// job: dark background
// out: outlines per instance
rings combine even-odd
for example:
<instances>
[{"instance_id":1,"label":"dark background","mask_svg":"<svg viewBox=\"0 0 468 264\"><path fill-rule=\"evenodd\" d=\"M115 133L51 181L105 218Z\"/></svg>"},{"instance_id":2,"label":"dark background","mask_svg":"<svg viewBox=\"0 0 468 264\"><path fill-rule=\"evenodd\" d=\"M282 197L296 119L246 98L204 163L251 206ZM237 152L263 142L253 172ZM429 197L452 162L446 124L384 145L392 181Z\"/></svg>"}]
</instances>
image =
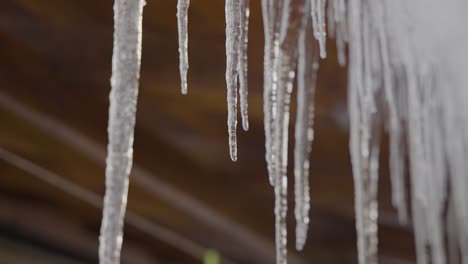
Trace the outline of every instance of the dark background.
<instances>
[{"instance_id":1,"label":"dark background","mask_svg":"<svg viewBox=\"0 0 468 264\"><path fill-rule=\"evenodd\" d=\"M176 0L148 0L144 12L143 57L135 137L135 161L130 185L128 209L152 226L148 229L140 222L126 225L122 263L200 263L205 249L212 248L234 263L274 263L274 236L273 191L268 182L265 162L262 102L263 38L259 1L252 1L251 22L249 41L250 129L248 133L238 130L239 156L237 163L231 162L228 153L226 117L224 2L217 0L192 1L189 13L189 92L187 96L180 95L177 40ZM109 83L111 69L113 13L111 0L0 0L0 148L0 252L0 263L96 263L101 211L82 199L37 178L50 172L102 197L104 190L104 175ZM357 263L354 222L353 187L348 150L346 100L346 69L338 67L333 40L328 40L328 59L321 62L316 100L317 111L311 168L311 225L306 249L299 253L294 250L293 183L290 176L289 240L291 263ZM379 250L381 263L414 263L411 228L398 226L395 211L391 208L387 164L387 149L384 141L380 186ZM292 121L294 125L295 108L293 104Z\"/></svg>"}]
</instances>

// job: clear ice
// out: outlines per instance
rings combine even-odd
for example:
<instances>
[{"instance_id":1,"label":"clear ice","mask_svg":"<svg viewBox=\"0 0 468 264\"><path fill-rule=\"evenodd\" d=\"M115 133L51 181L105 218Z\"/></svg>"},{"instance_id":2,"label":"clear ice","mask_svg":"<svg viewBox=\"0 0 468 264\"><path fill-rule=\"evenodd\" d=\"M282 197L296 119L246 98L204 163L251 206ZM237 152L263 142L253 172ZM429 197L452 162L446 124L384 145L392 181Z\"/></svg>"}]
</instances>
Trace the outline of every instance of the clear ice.
<instances>
[{"instance_id":1,"label":"clear ice","mask_svg":"<svg viewBox=\"0 0 468 264\"><path fill-rule=\"evenodd\" d=\"M298 45L297 94L297 109L295 131L294 164L295 186L295 207L296 229L296 250L302 250L305 244L307 238L309 219L310 202L309 185L309 171L310 169L309 158L312 148L312 143L314 136L313 124L314 120L314 99L317 77L317 72L319 67L318 62L319 57L317 44L313 37L312 20L308 18L305 30L300 33Z\"/></svg>"},{"instance_id":2,"label":"clear ice","mask_svg":"<svg viewBox=\"0 0 468 264\"><path fill-rule=\"evenodd\" d=\"M120 255L123 239L123 222L126 209L129 177L132 165L135 118L139 83L141 58L142 28L142 14L145 0L116 0L114 4L114 46L112 62L112 70L108 130L108 142L106 165L106 189L103 208L103 215L100 234L99 255L99 264L120 264Z\"/></svg>"},{"instance_id":3,"label":"clear ice","mask_svg":"<svg viewBox=\"0 0 468 264\"><path fill-rule=\"evenodd\" d=\"M226 74L227 92L228 118L227 122L228 126L229 144L229 148L230 156L233 161L237 161L237 110L238 92L240 99L240 109L243 128L246 132L249 128L248 117L248 102L247 98L248 92L248 80L247 76L248 62L247 55L249 18L250 14L249 0L225 0L225 7L226 29Z\"/></svg>"},{"instance_id":4,"label":"clear ice","mask_svg":"<svg viewBox=\"0 0 468 264\"><path fill-rule=\"evenodd\" d=\"M179 65L181 84L181 94L187 94L187 74L189 66L188 57L188 11L190 3L190 0L178 0L177 9L178 34L179 40L178 38L179 46Z\"/></svg>"}]
</instances>

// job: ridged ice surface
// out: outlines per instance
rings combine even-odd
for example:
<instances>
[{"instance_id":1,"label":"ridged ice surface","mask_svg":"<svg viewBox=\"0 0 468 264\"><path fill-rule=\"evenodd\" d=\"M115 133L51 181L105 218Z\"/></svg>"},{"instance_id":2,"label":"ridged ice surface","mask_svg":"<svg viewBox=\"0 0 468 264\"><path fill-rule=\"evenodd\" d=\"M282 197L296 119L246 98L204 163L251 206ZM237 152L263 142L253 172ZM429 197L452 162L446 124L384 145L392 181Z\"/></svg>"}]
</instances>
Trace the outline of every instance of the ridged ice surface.
<instances>
[{"instance_id":1,"label":"ridged ice surface","mask_svg":"<svg viewBox=\"0 0 468 264\"><path fill-rule=\"evenodd\" d=\"M326 14L325 10L326 0L310 0L311 6L311 13L313 24L313 30L315 38L318 40L320 49L320 58L326 58L326 33L325 18Z\"/></svg>"},{"instance_id":2,"label":"ridged ice surface","mask_svg":"<svg viewBox=\"0 0 468 264\"><path fill-rule=\"evenodd\" d=\"M244 130L248 130L249 126L248 121L248 106L247 97L248 93L247 64L248 28L249 14L250 16L249 0L225 0L225 6L226 28L226 76L227 92L228 118L227 122L228 126L229 144L229 148L230 156L233 161L237 161L237 123L238 93L240 93L240 103L242 123Z\"/></svg>"},{"instance_id":3,"label":"ridged ice surface","mask_svg":"<svg viewBox=\"0 0 468 264\"><path fill-rule=\"evenodd\" d=\"M230 156L233 161L237 161L237 117L238 85L239 53L241 41L241 14L240 1L234 0L226 0L225 6L226 26L226 72L227 94L228 114L228 118L227 122L228 126Z\"/></svg>"},{"instance_id":4,"label":"ridged ice surface","mask_svg":"<svg viewBox=\"0 0 468 264\"><path fill-rule=\"evenodd\" d=\"M240 3L240 28L241 26L240 41L241 41L239 51L238 71L239 87L240 107L240 111L242 122L242 126L245 132L249 129L248 110L248 55L247 51L248 45L248 40L250 9L250 0L241 0Z\"/></svg>"},{"instance_id":5,"label":"ridged ice surface","mask_svg":"<svg viewBox=\"0 0 468 264\"><path fill-rule=\"evenodd\" d=\"M275 195L276 238L277 258L277 263L287 263L287 230L286 226L287 204L287 182L288 146L288 137L291 95L295 76L300 35L303 34L307 24L307 20L310 19L310 4L305 0L290 0L283 3L282 11L276 18L278 25L271 25L273 37L270 45L273 49L271 74L271 78L268 89L276 94L271 94L265 99L270 100L268 112L275 118L269 122L270 128L269 140L270 146L266 147L270 150L269 164L270 168L269 173L273 184ZM276 97L273 102L272 95Z\"/></svg>"},{"instance_id":6,"label":"ridged ice surface","mask_svg":"<svg viewBox=\"0 0 468 264\"><path fill-rule=\"evenodd\" d=\"M120 264L120 255L123 239L123 222L126 209L129 178L132 165L135 118L138 92L138 85L140 73L142 29L142 16L144 0L116 0L114 6L114 20L115 24L114 39L114 46L112 62L112 70L109 115L108 132L108 151L106 163L106 189L103 208L103 215L101 227L99 253L99 264Z\"/></svg>"},{"instance_id":7,"label":"ridged ice surface","mask_svg":"<svg viewBox=\"0 0 468 264\"><path fill-rule=\"evenodd\" d=\"M314 120L314 99L317 77L319 52L316 43L313 38L312 23L311 19L307 19L306 28L300 34L298 45L297 94L297 110L295 130L294 164L295 186L295 207L296 229L296 250L302 250L305 244L307 237L309 221L310 200L309 187L309 173L310 167L309 158L312 148L312 143L314 136L313 124Z\"/></svg>"},{"instance_id":8,"label":"ridged ice surface","mask_svg":"<svg viewBox=\"0 0 468 264\"><path fill-rule=\"evenodd\" d=\"M188 11L190 3L190 0L178 0L177 9L178 36L179 48L179 64L181 84L181 94L187 94L187 75L189 66L188 57Z\"/></svg>"},{"instance_id":9,"label":"ridged ice surface","mask_svg":"<svg viewBox=\"0 0 468 264\"><path fill-rule=\"evenodd\" d=\"M275 180L274 178L275 158L274 153L275 153L273 141L274 132L277 115L275 111L277 103L277 95L278 77L276 72L278 60L279 50L280 27L283 7L283 1L267 0L262 0L262 9L264 28L265 41L264 58L264 89L263 93L264 113L265 145L266 151L265 156L267 163L268 172L270 184L274 185Z\"/></svg>"}]
</instances>

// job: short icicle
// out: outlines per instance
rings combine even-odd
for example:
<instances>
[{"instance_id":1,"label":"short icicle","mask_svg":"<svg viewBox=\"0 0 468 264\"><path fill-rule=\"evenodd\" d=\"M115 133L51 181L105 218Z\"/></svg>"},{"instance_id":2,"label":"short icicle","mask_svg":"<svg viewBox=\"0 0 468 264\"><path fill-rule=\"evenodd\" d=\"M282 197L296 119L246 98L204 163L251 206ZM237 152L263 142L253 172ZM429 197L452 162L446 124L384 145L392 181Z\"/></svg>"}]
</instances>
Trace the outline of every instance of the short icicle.
<instances>
[{"instance_id":1,"label":"short icicle","mask_svg":"<svg viewBox=\"0 0 468 264\"><path fill-rule=\"evenodd\" d=\"M315 38L319 41L320 53L320 57L325 60L326 57L326 32L325 17L326 13L325 9L326 5L326 0L311 0L311 17L313 22L313 26Z\"/></svg>"},{"instance_id":2,"label":"short icicle","mask_svg":"<svg viewBox=\"0 0 468 264\"><path fill-rule=\"evenodd\" d=\"M142 27L142 14L145 0L116 0L114 4L114 47L112 63L112 70L109 115L108 133L109 143L106 164L106 189L103 208L103 215L100 234L99 257L100 264L120 264L120 255L123 238L123 222L126 209L129 178L132 165L135 118L137 101L141 59Z\"/></svg>"},{"instance_id":3,"label":"short icicle","mask_svg":"<svg viewBox=\"0 0 468 264\"><path fill-rule=\"evenodd\" d=\"M178 0L177 11L178 30L179 60L179 64L181 84L181 93L185 95L187 92L187 74L189 66L188 57L188 11L190 3L190 0Z\"/></svg>"}]
</instances>

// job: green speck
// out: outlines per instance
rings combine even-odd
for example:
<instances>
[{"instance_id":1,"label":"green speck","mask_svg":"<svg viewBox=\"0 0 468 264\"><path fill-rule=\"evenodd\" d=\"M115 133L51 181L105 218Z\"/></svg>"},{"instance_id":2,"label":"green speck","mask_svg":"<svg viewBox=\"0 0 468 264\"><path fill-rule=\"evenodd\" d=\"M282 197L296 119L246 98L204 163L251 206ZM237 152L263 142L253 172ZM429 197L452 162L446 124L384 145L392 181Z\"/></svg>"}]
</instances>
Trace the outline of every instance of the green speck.
<instances>
[{"instance_id":1,"label":"green speck","mask_svg":"<svg viewBox=\"0 0 468 264\"><path fill-rule=\"evenodd\" d=\"M220 257L219 253L215 250L211 249L209 249L205 252L204 259L204 264L220 264Z\"/></svg>"}]
</instances>

